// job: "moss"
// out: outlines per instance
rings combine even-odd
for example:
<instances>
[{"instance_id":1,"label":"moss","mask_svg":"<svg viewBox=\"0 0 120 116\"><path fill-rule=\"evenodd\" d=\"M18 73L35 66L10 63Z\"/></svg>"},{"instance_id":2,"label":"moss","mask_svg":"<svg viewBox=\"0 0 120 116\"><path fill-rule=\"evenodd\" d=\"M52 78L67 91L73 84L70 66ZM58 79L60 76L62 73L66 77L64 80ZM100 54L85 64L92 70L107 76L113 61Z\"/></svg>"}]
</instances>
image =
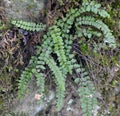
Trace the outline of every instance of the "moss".
<instances>
[{"instance_id":1,"label":"moss","mask_svg":"<svg viewBox=\"0 0 120 116\"><path fill-rule=\"evenodd\" d=\"M105 19L105 23L106 21L107 25L109 25L109 26L113 32L116 37L120 36L120 32L119 34L120 30L120 19L119 21L120 17L120 11L119 13L120 5L120 1L115 1L117 2L109 3L106 5L108 6L107 9L111 17L110 19Z\"/></svg>"}]
</instances>

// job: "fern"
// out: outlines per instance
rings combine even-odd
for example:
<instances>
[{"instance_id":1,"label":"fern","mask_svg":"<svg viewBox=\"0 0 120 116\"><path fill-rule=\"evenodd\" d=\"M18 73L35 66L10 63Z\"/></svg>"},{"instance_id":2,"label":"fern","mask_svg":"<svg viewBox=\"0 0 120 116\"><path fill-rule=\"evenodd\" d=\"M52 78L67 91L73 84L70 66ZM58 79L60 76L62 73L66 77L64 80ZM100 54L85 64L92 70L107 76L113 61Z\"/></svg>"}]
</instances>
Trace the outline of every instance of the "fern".
<instances>
[{"instance_id":1,"label":"fern","mask_svg":"<svg viewBox=\"0 0 120 116\"><path fill-rule=\"evenodd\" d=\"M22 73L20 79L19 81L18 79L18 89L19 89L18 93L18 97L20 100L23 96L27 88L27 83L31 80L33 73L32 75L32 71L35 65L35 62L36 58L34 57L32 57L30 61L30 65L31 64L29 67L25 68L25 69Z\"/></svg>"},{"instance_id":2,"label":"fern","mask_svg":"<svg viewBox=\"0 0 120 116\"><path fill-rule=\"evenodd\" d=\"M102 35L102 33L97 31L92 30L88 28L89 29L83 28L84 29L78 28L76 31L77 34L78 32L78 37L86 37L90 39L90 37L91 39L93 35L97 37L101 37Z\"/></svg>"},{"instance_id":3,"label":"fern","mask_svg":"<svg viewBox=\"0 0 120 116\"><path fill-rule=\"evenodd\" d=\"M62 39L61 35L61 31L57 26L53 26L50 28L51 32L50 30L50 35L52 39L52 40L54 43L54 52L57 54L61 69L62 70L64 71L62 72L66 74L67 72L67 67L68 67L67 63L67 59L65 54L64 45L63 39Z\"/></svg>"},{"instance_id":4,"label":"fern","mask_svg":"<svg viewBox=\"0 0 120 116\"><path fill-rule=\"evenodd\" d=\"M57 21L56 24L61 28L62 32L62 36L65 40L65 47L67 50L65 51L67 56L68 56L68 60L70 65L69 66L72 70L74 67L78 73L81 72L81 81L80 86L78 90L78 92L81 97L80 102L81 102L81 106L84 114L82 115L87 116L92 116L94 110L97 104L97 100L95 96L95 89L94 85L90 79L89 75L88 74L83 67L81 67L77 64L73 54L71 56L70 53L71 46L73 42L73 41L70 40L74 38L73 36L70 36L70 30L74 23L75 20L76 34L78 37L82 37L78 34L82 34L81 35L89 38L90 40L93 34L94 35L98 37L99 37L103 34L101 32L102 30L104 37L104 42L103 47L104 47L107 45L104 43L108 42L110 47L115 48L116 46L115 38L114 37L107 26L100 20L98 20L93 17L87 17L85 16L81 17L80 14L82 14L86 12L92 12L99 15L104 18L107 17L109 18L111 16L104 10L100 9L101 5L99 4L94 3L96 2L90 2L92 3L84 4L85 3L81 4L84 5L79 9L71 9L69 13L66 14L66 17L61 20ZM96 31L88 29L88 30L82 28L80 32L80 26L83 25L94 27L101 31L97 31ZM79 20L78 22L79 17L83 19L81 20ZM71 42L70 46L69 44L69 40ZM90 9L88 11L88 5ZM90 19L93 18L93 20ZM71 61L73 62L70 62Z\"/></svg>"},{"instance_id":5,"label":"fern","mask_svg":"<svg viewBox=\"0 0 120 116\"><path fill-rule=\"evenodd\" d=\"M96 107L97 106L96 91L93 83L90 78L88 73L84 67L83 67L81 63L78 67L79 71L80 69L79 75L81 76L77 78L76 77L75 82L79 85L78 92L80 96L80 101L83 114L83 116L92 116L93 112L93 111ZM81 84L78 84L79 83Z\"/></svg>"},{"instance_id":6,"label":"fern","mask_svg":"<svg viewBox=\"0 0 120 116\"><path fill-rule=\"evenodd\" d=\"M62 107L64 98L65 90L65 78L58 66L57 67L56 62L50 57L48 56L44 58L45 61L48 66L49 66L52 71L54 75L55 80L57 87L56 94L57 96L56 95L57 99L57 106L58 112Z\"/></svg>"},{"instance_id":7,"label":"fern","mask_svg":"<svg viewBox=\"0 0 120 116\"><path fill-rule=\"evenodd\" d=\"M34 69L34 71L35 77L36 75L37 74L38 78L38 82L40 86L41 84L41 86L40 90L43 90L43 91L39 91L43 94L44 94L44 89L44 85L43 87L44 80L41 75L44 75L41 73L41 69L45 69L44 64L45 66L45 64L49 66L50 69L53 73L53 77L55 78L55 82L57 86L56 87L56 91L57 97L56 95L57 99L57 108L59 111L62 107L63 102L64 98L65 90L65 80L64 76L65 76L60 69L56 64L56 63L50 55L52 50L49 43L51 41L48 40L44 41L44 42L42 46L44 48L42 49L44 52L40 54L39 55L36 66L36 69L35 71ZM40 73L37 73L36 74L36 70L38 71ZM44 40L46 37L47 36L44 36Z\"/></svg>"},{"instance_id":8,"label":"fern","mask_svg":"<svg viewBox=\"0 0 120 116\"><path fill-rule=\"evenodd\" d=\"M81 25L87 25L92 26L102 31L104 35L104 45L107 43L109 43L109 46L115 48L116 46L115 38L114 37L110 31L107 25L105 24L100 20L96 20L95 18L86 16L85 17L81 17L77 18L77 22L79 23L76 23L76 27L79 27Z\"/></svg>"},{"instance_id":9,"label":"fern","mask_svg":"<svg viewBox=\"0 0 120 116\"><path fill-rule=\"evenodd\" d=\"M19 21L14 20L13 19L11 23L17 27L30 31L43 31L45 29L45 25L41 23L39 24L38 24L31 22L27 22L20 20L22 21L17 20Z\"/></svg>"},{"instance_id":10,"label":"fern","mask_svg":"<svg viewBox=\"0 0 120 116\"><path fill-rule=\"evenodd\" d=\"M44 94L43 94L45 90L45 78L44 77L45 77L44 73L42 73L38 71L36 69L33 69L32 72L36 78L36 83L38 88L39 87L38 93L40 93L42 95L42 99L44 97ZM41 67L40 68L42 67L43 68L44 66L42 67L42 65L40 65ZM39 66L39 65L38 66ZM39 70L40 70L40 69Z\"/></svg>"},{"instance_id":11,"label":"fern","mask_svg":"<svg viewBox=\"0 0 120 116\"><path fill-rule=\"evenodd\" d=\"M102 9L101 8L101 4L99 4L94 1L89 2L85 0L83 0L82 7L81 6L80 11L81 13L88 12L93 12L95 14L99 15L104 18L108 18L111 16L107 13L108 12Z\"/></svg>"},{"instance_id":12,"label":"fern","mask_svg":"<svg viewBox=\"0 0 120 116\"><path fill-rule=\"evenodd\" d=\"M46 69L46 65L48 66L51 71L53 75L54 80L56 84L57 109L59 110L61 109L64 102L65 90L65 81L67 77L68 74L72 74L74 69L78 75L79 73L79 77L75 79L75 83L79 80L80 80L78 84L79 88L78 87L78 92L80 96L80 101L83 113L83 116L92 116L94 112L92 112L97 104L97 100L95 96L96 90L95 92L95 87L93 83L90 78L89 74L83 66L82 63L77 64L77 60L73 51L72 50L72 46L74 42L74 40L79 38L79 40L82 36L86 37L91 40L92 39L92 35L96 36L98 38L102 38L103 36L103 45L102 43L103 48L107 47L105 43L109 43L109 47L114 48L116 47L116 44L115 39L107 25L97 18L94 16L97 15L103 18L109 18L110 16L106 11L101 9L101 5L93 1L89 2L87 2L83 1L82 6L79 8L74 8L76 9L71 8L70 10L63 19L56 20L54 25L48 28L48 32L43 36L42 40L42 44L38 47L37 52L37 56L36 54L35 59L31 59L31 61L29 65L23 72L19 81L19 90L18 92L20 97L23 95L26 89L26 85L33 75L34 76L36 77L36 81L38 88L39 86L39 91L43 96L44 98L45 81L45 77L44 70ZM34 31L39 31L44 29L45 27L44 25L38 26L37 24L33 23L29 23L21 21L13 21L12 24L16 25L16 26L27 30ZM52 53L57 55L57 59L58 63L55 61L51 54L53 54ZM89 13L89 11L92 16L85 16L84 13ZM99 43L99 45L97 47L101 45ZM60 0L61 3L62 0Z\"/></svg>"}]
</instances>

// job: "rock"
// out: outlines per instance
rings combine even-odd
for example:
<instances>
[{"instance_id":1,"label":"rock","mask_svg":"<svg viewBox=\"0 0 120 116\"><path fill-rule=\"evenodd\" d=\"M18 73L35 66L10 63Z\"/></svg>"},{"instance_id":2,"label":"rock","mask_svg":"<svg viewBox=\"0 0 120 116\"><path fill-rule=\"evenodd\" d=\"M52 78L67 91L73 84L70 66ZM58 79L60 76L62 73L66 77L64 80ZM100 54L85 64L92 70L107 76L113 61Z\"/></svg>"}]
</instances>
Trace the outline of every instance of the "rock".
<instances>
[{"instance_id":1,"label":"rock","mask_svg":"<svg viewBox=\"0 0 120 116\"><path fill-rule=\"evenodd\" d=\"M50 106L51 102L55 99L55 96L54 91L50 90L49 93L45 98L43 103L42 104L38 102L40 101L36 99L35 98L35 93L36 95L37 91L32 92L31 94L26 96L20 101L16 104L14 104L14 106L12 110L12 113L13 111L15 115L16 114L21 115L22 113L27 115L28 116L35 116L39 114L45 110L48 110L46 109Z\"/></svg>"},{"instance_id":2,"label":"rock","mask_svg":"<svg viewBox=\"0 0 120 116\"><path fill-rule=\"evenodd\" d=\"M40 17L39 16L40 9L41 11L44 7L45 0L3 0L1 1L0 2L0 7L4 9L6 13L6 17L9 19L12 19L10 18L15 19L30 20Z\"/></svg>"},{"instance_id":3,"label":"rock","mask_svg":"<svg viewBox=\"0 0 120 116\"><path fill-rule=\"evenodd\" d=\"M39 89L36 85L36 80L35 82L34 76L31 80L27 85L27 89L22 99L20 100L18 100L16 96L16 99L15 97L11 104L11 106L9 106L10 112L11 112L16 116L16 115L21 116L24 114L26 115L24 116L37 116L37 114L40 114L45 111L49 109L50 105L55 101L55 92L52 90L48 90L48 91L44 96L43 98L45 99L42 99L42 95L39 93ZM5 115L8 116L10 115ZM43 102L40 102L41 101Z\"/></svg>"}]
</instances>

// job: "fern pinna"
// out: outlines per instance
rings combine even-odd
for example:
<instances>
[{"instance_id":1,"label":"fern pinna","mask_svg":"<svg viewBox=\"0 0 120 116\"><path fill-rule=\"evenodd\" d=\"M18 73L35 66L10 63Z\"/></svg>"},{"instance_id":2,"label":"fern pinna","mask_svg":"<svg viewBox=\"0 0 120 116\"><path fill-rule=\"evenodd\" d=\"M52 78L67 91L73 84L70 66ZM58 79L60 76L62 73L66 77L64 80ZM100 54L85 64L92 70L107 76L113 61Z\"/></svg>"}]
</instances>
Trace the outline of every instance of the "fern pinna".
<instances>
[{"instance_id":1,"label":"fern pinna","mask_svg":"<svg viewBox=\"0 0 120 116\"><path fill-rule=\"evenodd\" d=\"M26 89L26 85L29 80L30 80L32 76L36 76L36 82L39 89L40 94L42 94L44 99L45 77L44 70L46 69L46 65L49 65L48 66L51 71L53 75L54 80L56 84L57 109L60 110L62 108L65 95L65 82L68 74L72 74L74 69L78 75L78 77L76 77L75 81L79 85L78 92L80 96L80 101L83 114L83 116L92 116L95 108L97 105L97 101L96 96L95 87L89 75L89 74L81 62L79 64L78 62L73 51L72 45L76 39L81 39L81 37L86 37L91 40L93 35L97 37L97 38L102 37L103 41L96 46L99 48L107 48L106 43L108 43L109 47L114 48L116 47L116 43L114 37L110 31L107 25L99 19L93 16L97 15L104 18L109 18L110 16L106 11L101 9L101 5L93 1L89 2L83 1L82 6L79 8L73 8L68 12L64 18L55 21L55 23L53 26L49 27L48 32L43 36L42 40L42 44L38 47L37 51L37 55L32 58L30 62L28 67L24 70L19 81L19 89L18 93L20 97L22 96ZM23 28L32 31L37 31L36 27L36 25L34 29L31 29L35 26L33 24L26 27L26 24L25 24L21 22L14 22L16 23L11 23L21 28ZM57 54L58 62L56 62L51 54ZM85 16L89 11L91 16Z\"/></svg>"}]
</instances>

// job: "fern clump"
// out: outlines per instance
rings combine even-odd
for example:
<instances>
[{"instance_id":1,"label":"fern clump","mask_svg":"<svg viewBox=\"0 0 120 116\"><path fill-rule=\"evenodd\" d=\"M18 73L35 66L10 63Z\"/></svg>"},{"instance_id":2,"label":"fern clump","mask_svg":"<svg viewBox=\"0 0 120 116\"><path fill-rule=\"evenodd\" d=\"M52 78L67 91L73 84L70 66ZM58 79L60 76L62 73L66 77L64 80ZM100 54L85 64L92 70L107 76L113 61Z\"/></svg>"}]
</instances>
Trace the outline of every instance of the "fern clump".
<instances>
[{"instance_id":1,"label":"fern clump","mask_svg":"<svg viewBox=\"0 0 120 116\"><path fill-rule=\"evenodd\" d=\"M102 43L98 44L98 46L96 47L102 48L100 47L106 48L106 42L110 45L108 46L115 49L116 45L115 39L107 25L97 18L93 16L98 15L103 18L106 17L110 17L108 13L104 10L101 9L101 5L96 3L97 2L90 1L92 2L85 2L83 1L82 7L78 8L74 8L76 9L71 8L70 10L63 19L59 19L55 21L54 25L48 28L48 32L42 37L42 44L38 47L36 56L34 56L35 60L31 58L31 61L28 66L23 72L19 81L19 90L18 92L19 96L22 96L25 90L27 82L31 79L32 76L35 76L37 85L40 89L39 92L43 95L45 94L44 90L45 86L45 75L44 70L46 69L46 65L48 66L52 73L53 78L56 85L56 89L57 107L58 111L61 110L62 106L64 102L65 92L65 84L66 80L68 77L67 75L73 73L73 69L80 76L75 79L76 83L78 79L80 81L77 83L79 87L78 92L80 96L80 101L83 113L83 116L91 116L93 115L93 111L97 104L96 93L95 87L94 84L91 79L88 72L81 62L79 64L76 58L76 54L73 51L73 50L72 46L75 40L81 39L82 36L86 37L90 40L92 39L93 35L97 37L99 40L99 37L103 39ZM12 23L19 27L26 29L36 31L34 30L39 31L39 29L36 29L36 24L32 23L25 24L21 21L16 23L17 22ZM85 12L90 12L91 13L95 14L91 16L84 16ZM56 54L57 58L55 61L54 57L50 54Z\"/></svg>"}]
</instances>

